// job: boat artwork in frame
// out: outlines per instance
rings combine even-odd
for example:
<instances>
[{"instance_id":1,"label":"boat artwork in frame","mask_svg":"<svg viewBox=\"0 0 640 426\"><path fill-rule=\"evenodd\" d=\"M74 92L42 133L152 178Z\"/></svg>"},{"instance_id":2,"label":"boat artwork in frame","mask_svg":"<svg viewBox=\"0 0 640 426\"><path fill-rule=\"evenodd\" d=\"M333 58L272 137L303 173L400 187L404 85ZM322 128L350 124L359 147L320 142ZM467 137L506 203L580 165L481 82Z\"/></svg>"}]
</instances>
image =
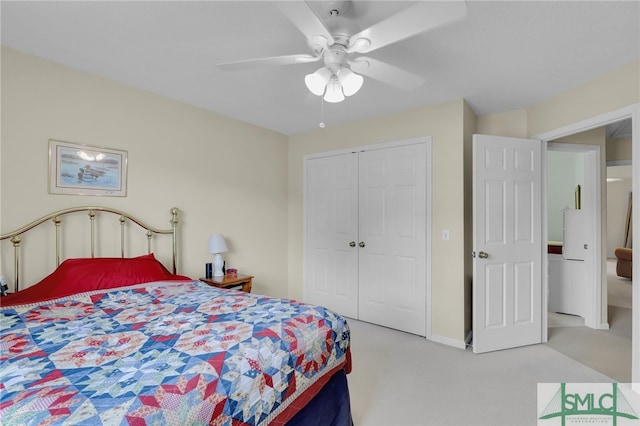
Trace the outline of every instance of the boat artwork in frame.
<instances>
[{"instance_id":1,"label":"boat artwork in frame","mask_svg":"<svg viewBox=\"0 0 640 426\"><path fill-rule=\"evenodd\" d=\"M127 196L127 151L97 147L55 140L49 140L49 193L54 194L88 195L107 196Z\"/></svg>"}]
</instances>

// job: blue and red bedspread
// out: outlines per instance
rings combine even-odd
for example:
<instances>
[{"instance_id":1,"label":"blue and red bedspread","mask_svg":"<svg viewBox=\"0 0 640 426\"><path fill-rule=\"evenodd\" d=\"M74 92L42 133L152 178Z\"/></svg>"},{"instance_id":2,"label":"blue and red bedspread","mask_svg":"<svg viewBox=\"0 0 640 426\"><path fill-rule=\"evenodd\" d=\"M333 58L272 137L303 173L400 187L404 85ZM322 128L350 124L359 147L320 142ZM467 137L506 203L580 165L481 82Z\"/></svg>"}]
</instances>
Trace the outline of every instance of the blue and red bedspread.
<instances>
[{"instance_id":1,"label":"blue and red bedspread","mask_svg":"<svg viewBox=\"0 0 640 426\"><path fill-rule=\"evenodd\" d=\"M297 302L214 288L199 282L174 282L149 283L109 290L89 292L38 304L0 308L0 417L2 424L45 425L49 424L128 425L170 424L183 426L200 424L233 425L278 423L292 416L289 405L300 396L316 392L339 368L349 369L349 327L343 318L324 308Z\"/></svg>"}]
</instances>

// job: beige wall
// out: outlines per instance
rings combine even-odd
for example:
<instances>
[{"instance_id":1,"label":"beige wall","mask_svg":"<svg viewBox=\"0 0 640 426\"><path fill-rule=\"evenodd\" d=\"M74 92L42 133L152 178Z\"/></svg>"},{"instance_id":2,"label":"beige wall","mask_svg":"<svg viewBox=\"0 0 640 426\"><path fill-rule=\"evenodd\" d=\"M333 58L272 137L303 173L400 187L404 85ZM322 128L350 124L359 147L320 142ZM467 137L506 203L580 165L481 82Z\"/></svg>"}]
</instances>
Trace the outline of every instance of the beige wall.
<instances>
[{"instance_id":1,"label":"beige wall","mask_svg":"<svg viewBox=\"0 0 640 426\"><path fill-rule=\"evenodd\" d=\"M204 263L209 260L207 241L210 233L224 233L231 250L225 255L228 265L256 276L254 291L275 296L287 296L286 272L287 262L287 137L283 135L69 68L3 47L2 52L2 99L1 215L0 232L5 233L31 220L58 209L81 205L106 205L132 213L158 227L169 227L169 210L173 205L182 209L181 272L195 278L204 275ZM50 138L128 151L128 197L88 197L48 194L48 142ZM25 282L35 282L53 266L53 259L33 259L23 276ZM3 244L2 274L13 275L7 246Z\"/></svg>"},{"instance_id":2,"label":"beige wall","mask_svg":"<svg viewBox=\"0 0 640 426\"><path fill-rule=\"evenodd\" d=\"M481 116L477 118L477 132L480 134L505 136L506 137L527 138L527 112L524 108L519 110L511 111L496 114Z\"/></svg>"},{"instance_id":3,"label":"beige wall","mask_svg":"<svg viewBox=\"0 0 640 426\"><path fill-rule=\"evenodd\" d=\"M1 194L2 184L2 174L1 170L2 164L2 148L3 144L2 132L3 125L2 124L2 104L5 102L2 102L2 83L1 85L3 71L2 73L3 66L2 68L2 54L0 54L0 232L1 234L2 216L2 198ZM1 259L0 260L0 275L2 274ZM1 257L2 250L1 243L0 246L0 255Z\"/></svg>"},{"instance_id":4,"label":"beige wall","mask_svg":"<svg viewBox=\"0 0 640 426\"><path fill-rule=\"evenodd\" d=\"M606 161L632 161L632 141L631 137L621 137L619 138L615 138L607 139L606 148Z\"/></svg>"},{"instance_id":5,"label":"beige wall","mask_svg":"<svg viewBox=\"0 0 640 426\"><path fill-rule=\"evenodd\" d=\"M607 183L607 250L606 254L608 258L615 259L615 250L616 248L625 246L627 219L630 195L632 191L632 178L626 177L619 181L615 181ZM631 175L631 165L615 166L616 169L627 169L629 176Z\"/></svg>"},{"instance_id":6,"label":"beige wall","mask_svg":"<svg viewBox=\"0 0 640 426\"><path fill-rule=\"evenodd\" d=\"M640 63L636 62L628 65L580 86L532 106L528 108L477 117L477 132L483 134L525 138L533 136L631 105L640 101ZM622 138L620 149L631 160L631 138Z\"/></svg>"},{"instance_id":7,"label":"beige wall","mask_svg":"<svg viewBox=\"0 0 640 426\"><path fill-rule=\"evenodd\" d=\"M630 194L632 190L632 180L629 176L620 181L610 182L607 185L607 257L615 259L614 251L618 247L624 246L628 203ZM628 162L628 164L632 161L632 137L620 137L616 138L607 139L606 146L606 162ZM631 175L631 165L618 165L613 167L607 167L607 171L614 169L619 169L626 168Z\"/></svg>"},{"instance_id":8,"label":"beige wall","mask_svg":"<svg viewBox=\"0 0 640 426\"><path fill-rule=\"evenodd\" d=\"M527 109L527 133L530 137L609 112L640 102L640 62L634 62L561 94L539 103Z\"/></svg>"},{"instance_id":9,"label":"beige wall","mask_svg":"<svg viewBox=\"0 0 640 426\"><path fill-rule=\"evenodd\" d=\"M294 298L302 298L303 292L302 244L303 222L302 210L303 182L303 159L305 155L347 148L401 140L430 135L433 139L432 159L433 193L431 199L432 207L432 227L434 235L432 246L432 333L458 341L464 340L465 303L464 224L464 210L465 206L463 172L464 113L471 114L462 99L438 105L426 107L292 136L289 147L289 269L290 295ZM450 229L450 241L441 241L438 237L441 229Z\"/></svg>"}]
</instances>

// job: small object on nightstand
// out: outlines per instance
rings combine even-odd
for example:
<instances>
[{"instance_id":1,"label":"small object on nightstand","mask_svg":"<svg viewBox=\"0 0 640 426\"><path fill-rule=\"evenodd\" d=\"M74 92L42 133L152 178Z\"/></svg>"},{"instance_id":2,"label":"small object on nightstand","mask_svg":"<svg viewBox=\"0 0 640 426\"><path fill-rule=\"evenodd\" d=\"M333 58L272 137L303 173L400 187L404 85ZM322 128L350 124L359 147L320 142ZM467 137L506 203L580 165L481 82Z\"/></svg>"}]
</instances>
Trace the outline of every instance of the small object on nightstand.
<instances>
[{"instance_id":1,"label":"small object on nightstand","mask_svg":"<svg viewBox=\"0 0 640 426\"><path fill-rule=\"evenodd\" d=\"M237 276L237 269L233 268L230 268L226 270L226 275Z\"/></svg>"},{"instance_id":2,"label":"small object on nightstand","mask_svg":"<svg viewBox=\"0 0 640 426\"><path fill-rule=\"evenodd\" d=\"M223 276L219 277L214 276L213 278L200 278L200 281L204 282L209 285L221 288L231 288L235 287L242 286L242 291L249 293L251 292L253 276L237 274L231 275L227 274Z\"/></svg>"},{"instance_id":3,"label":"small object on nightstand","mask_svg":"<svg viewBox=\"0 0 640 426\"><path fill-rule=\"evenodd\" d=\"M5 296L9 294L8 291L8 285L5 280L4 276L0 276L0 296Z\"/></svg>"}]
</instances>

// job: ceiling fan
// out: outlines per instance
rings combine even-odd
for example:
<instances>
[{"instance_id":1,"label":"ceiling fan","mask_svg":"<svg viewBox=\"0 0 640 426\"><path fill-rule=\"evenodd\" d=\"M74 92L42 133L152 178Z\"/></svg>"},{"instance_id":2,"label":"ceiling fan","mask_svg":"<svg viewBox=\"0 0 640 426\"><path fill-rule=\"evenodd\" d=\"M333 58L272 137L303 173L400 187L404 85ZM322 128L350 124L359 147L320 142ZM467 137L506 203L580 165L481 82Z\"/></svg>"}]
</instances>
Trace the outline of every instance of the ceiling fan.
<instances>
[{"instance_id":1,"label":"ceiling fan","mask_svg":"<svg viewBox=\"0 0 640 426\"><path fill-rule=\"evenodd\" d=\"M324 65L313 73L305 76L305 84L313 94L324 97L327 102L341 102L348 96L354 95L363 85L364 75L393 86L408 90L419 87L424 81L422 77L385 62L362 55L464 18L467 8L464 0L439 1L419 1L407 8L363 30L359 30L353 21L344 16L350 5L350 0L320 2L327 17L322 21L305 1L291 1L277 2L277 6L292 23L305 35L313 54L298 54L222 63L216 64L219 68L229 70L252 68L262 66L299 64L323 61Z\"/></svg>"}]
</instances>

